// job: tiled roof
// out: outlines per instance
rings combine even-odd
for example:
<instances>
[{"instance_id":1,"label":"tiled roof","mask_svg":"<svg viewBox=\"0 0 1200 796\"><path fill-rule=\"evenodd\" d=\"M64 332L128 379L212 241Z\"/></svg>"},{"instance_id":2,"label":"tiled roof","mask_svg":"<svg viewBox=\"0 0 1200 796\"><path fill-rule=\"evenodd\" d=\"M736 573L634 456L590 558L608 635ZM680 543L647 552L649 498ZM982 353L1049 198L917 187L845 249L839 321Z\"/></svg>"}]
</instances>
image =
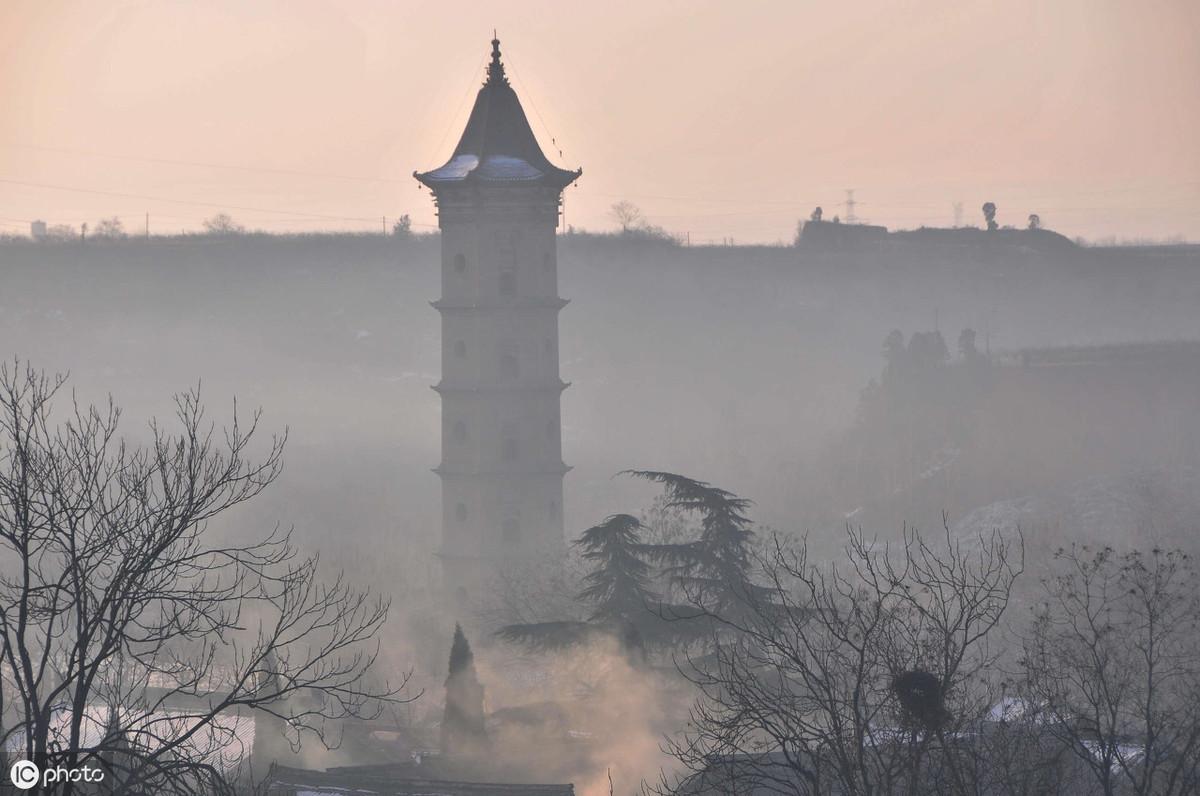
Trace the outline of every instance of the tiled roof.
<instances>
[{"instance_id":1,"label":"tiled roof","mask_svg":"<svg viewBox=\"0 0 1200 796\"><path fill-rule=\"evenodd\" d=\"M500 59L499 40L493 40L492 61L488 70L488 79L480 90L463 134L450 160L439 168L413 175L430 188L467 183L538 183L561 189L578 177L582 171L564 170L550 163L539 146L515 92L508 82Z\"/></svg>"},{"instance_id":2,"label":"tiled roof","mask_svg":"<svg viewBox=\"0 0 1200 796\"><path fill-rule=\"evenodd\" d=\"M328 771L314 771L275 765L271 768L267 785L267 796L346 796L351 793L360 796L515 796L522 793L531 796L574 796L573 786L569 784L540 784L446 781L416 776L416 766L369 766L357 768L341 768Z\"/></svg>"}]
</instances>

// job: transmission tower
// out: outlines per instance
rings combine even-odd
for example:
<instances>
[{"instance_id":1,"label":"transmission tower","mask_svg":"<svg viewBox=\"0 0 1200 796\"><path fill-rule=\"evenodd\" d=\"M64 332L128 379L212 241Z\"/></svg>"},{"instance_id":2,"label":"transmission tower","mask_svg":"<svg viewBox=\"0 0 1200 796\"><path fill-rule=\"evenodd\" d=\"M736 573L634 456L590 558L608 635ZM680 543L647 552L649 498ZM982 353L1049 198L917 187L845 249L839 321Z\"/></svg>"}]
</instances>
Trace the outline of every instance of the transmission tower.
<instances>
[{"instance_id":1,"label":"transmission tower","mask_svg":"<svg viewBox=\"0 0 1200 796\"><path fill-rule=\"evenodd\" d=\"M855 212L856 204L854 197L854 193L855 189L846 189L846 195L845 206L846 210L845 217L845 223L851 224L857 223L858 220Z\"/></svg>"}]
</instances>

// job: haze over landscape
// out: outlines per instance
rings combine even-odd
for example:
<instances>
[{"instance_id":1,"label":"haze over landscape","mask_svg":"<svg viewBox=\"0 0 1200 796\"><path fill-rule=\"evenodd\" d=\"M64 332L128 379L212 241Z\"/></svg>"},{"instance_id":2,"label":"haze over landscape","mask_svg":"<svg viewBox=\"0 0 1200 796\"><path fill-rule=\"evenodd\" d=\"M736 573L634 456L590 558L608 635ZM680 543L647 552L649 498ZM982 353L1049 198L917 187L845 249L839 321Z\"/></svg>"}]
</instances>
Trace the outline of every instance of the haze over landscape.
<instances>
[{"instance_id":1,"label":"haze over landscape","mask_svg":"<svg viewBox=\"0 0 1200 796\"><path fill-rule=\"evenodd\" d=\"M0 658L0 771L102 770L106 793L438 796L664 794L1183 796L1200 792L1200 296L1200 7L1184 2L794 4L639 3L147 2L17 2L0 5ZM42 780L46 792L91 794L95 788Z\"/></svg>"}]
</instances>

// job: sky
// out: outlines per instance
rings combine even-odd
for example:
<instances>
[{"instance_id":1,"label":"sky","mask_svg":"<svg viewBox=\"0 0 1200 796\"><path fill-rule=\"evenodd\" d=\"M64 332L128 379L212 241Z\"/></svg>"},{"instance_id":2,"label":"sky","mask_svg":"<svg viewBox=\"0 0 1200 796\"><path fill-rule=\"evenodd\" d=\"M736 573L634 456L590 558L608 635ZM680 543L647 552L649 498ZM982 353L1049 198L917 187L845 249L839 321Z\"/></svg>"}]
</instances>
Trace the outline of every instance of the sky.
<instances>
[{"instance_id":1,"label":"sky","mask_svg":"<svg viewBox=\"0 0 1200 796\"><path fill-rule=\"evenodd\" d=\"M376 0L133 0L102 3L6 0L0 4L0 231L23 232L33 218L74 225L118 215L127 229L160 233L198 229L204 219L223 211L248 227L272 231L377 229L404 213L422 230L437 224L432 202L410 174L442 164L455 145L484 74L493 28L498 30L508 72L544 149L561 165L585 171L565 197L566 224L590 230L612 229L611 204L628 199L653 223L696 242L786 243L815 205L844 216L846 189L854 189L859 218L895 228L954 224L954 202L961 202L963 224L982 225L981 203L995 201L1000 223L1023 226L1031 212L1063 234L1098 239L1200 239L1200 7L1192 0L1063 0L860 2L602 2L411 3Z\"/></svg>"}]
</instances>

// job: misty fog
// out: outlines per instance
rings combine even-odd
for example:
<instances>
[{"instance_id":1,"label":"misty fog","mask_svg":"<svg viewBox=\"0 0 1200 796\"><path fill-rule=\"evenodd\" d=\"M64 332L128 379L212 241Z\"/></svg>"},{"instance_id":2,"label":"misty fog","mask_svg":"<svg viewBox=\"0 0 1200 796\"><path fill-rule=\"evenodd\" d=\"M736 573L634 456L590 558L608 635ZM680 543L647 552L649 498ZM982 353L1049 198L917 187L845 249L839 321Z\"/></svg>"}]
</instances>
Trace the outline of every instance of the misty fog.
<instances>
[{"instance_id":1,"label":"misty fog","mask_svg":"<svg viewBox=\"0 0 1200 796\"><path fill-rule=\"evenodd\" d=\"M810 530L832 510L852 511L857 505L821 505L805 487L822 468L827 449L852 428L862 390L884 370L883 344L889 333L940 330L951 350L964 327L977 331L977 346L1012 358L1025 348L1187 340L1200 337L1200 273L1191 250L1088 249L894 253L848 257L782 247L687 247L601 236L561 236L560 293L571 301L561 317L561 369L571 387L563 394L564 459L576 468L567 478L566 527L581 529L607 514L645 503L647 493L610 478L630 465L685 471L756 500L756 518L781 530ZM350 564L357 554L343 539L360 540L382 576L395 566L422 570L433 563L405 552L408 544L433 545L438 531L438 506L428 498L438 454L439 329L430 301L437 296L437 237L398 241L376 236L253 237L227 239L181 238L53 246L4 245L3 337L9 350L47 370L68 372L90 400L112 393L134 423L169 410L169 396L198 383L218 414L235 395L244 406L262 406L268 427L291 430L287 470L277 489L249 509L293 525L334 564ZM1123 446L1126 463L1110 458L1072 463L1070 477L1080 482L1128 464L1195 464L1143 441ZM1007 420L1038 438L1040 404L1055 396L1017 394ZM1198 375L1195 357L1182 357L1173 396L1185 403ZM1099 435L1122 425L1137 399L1088 420ZM947 506L915 508L923 516Z\"/></svg>"},{"instance_id":2,"label":"misty fog","mask_svg":"<svg viewBox=\"0 0 1200 796\"><path fill-rule=\"evenodd\" d=\"M699 34L759 19L722 9L682 32L642 12L627 26L598 20L570 46L518 14L549 48L518 73L494 32L457 111L440 42L454 13L422 9L420 47L382 42L396 8L283 12L268 1L252 11L124 7L99 13L97 31L30 10L0 39L28 49L1 81L25 140L0 138L0 663L0 765L16 788L68 793L438 796L660 794L1186 796L1200 791L1200 247L1167 233L1195 220L1193 101L1180 79L1197 55L1182 43L1191 11L1098 13L1085 31L1064 11L921 13L862 64L848 52L896 23L899 13L833 12L825 27L780 10L762 39L723 49ZM104 789L46 780L93 764L108 777ZM190 69L195 45L219 39L232 49ZM394 81L397 62L406 66L386 113L371 95ZM688 75L667 113L664 87L680 68ZM71 111L103 128L89 148ZM589 183L563 140L583 142ZM120 139L175 146L136 155ZM555 96L568 78L592 93ZM68 87L66 73L104 74ZM817 66L837 54L845 72Z\"/></svg>"}]
</instances>

